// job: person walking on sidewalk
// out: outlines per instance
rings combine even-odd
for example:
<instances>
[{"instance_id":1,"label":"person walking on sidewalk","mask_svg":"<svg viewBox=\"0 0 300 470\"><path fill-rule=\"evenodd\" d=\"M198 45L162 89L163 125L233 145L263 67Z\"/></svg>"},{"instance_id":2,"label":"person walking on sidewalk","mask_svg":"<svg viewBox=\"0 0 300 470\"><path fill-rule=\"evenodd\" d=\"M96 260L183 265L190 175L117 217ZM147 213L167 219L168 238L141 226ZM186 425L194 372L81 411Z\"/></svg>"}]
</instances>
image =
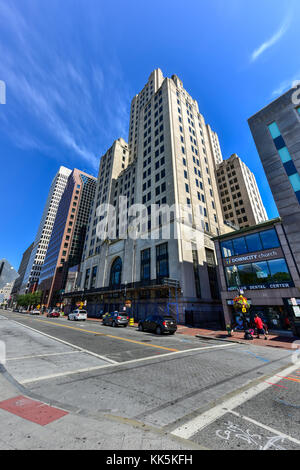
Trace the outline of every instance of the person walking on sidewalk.
<instances>
[{"instance_id":1,"label":"person walking on sidewalk","mask_svg":"<svg viewBox=\"0 0 300 470\"><path fill-rule=\"evenodd\" d=\"M257 329L257 339L259 339L261 337L258 335L263 334L264 334L266 340L268 339L267 334L264 328L262 319L256 314L255 313L254 322Z\"/></svg>"}]
</instances>

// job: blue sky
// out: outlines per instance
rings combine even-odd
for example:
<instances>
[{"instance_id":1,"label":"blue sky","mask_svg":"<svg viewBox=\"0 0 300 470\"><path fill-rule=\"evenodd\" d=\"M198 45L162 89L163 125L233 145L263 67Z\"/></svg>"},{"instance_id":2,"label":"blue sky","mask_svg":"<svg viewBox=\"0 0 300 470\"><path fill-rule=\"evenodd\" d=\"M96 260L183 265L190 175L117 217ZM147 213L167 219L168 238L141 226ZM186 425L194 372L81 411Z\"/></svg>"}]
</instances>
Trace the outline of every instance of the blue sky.
<instances>
[{"instance_id":1,"label":"blue sky","mask_svg":"<svg viewBox=\"0 0 300 470\"><path fill-rule=\"evenodd\" d=\"M131 98L143 87L153 69L160 67L166 77L175 73L182 79L184 86L199 103L200 111L219 135L224 159L236 152L255 173L269 217L276 217L277 213L247 122L248 118L287 89L293 80L300 79L299 31L300 0L188 0L184 2L176 0L110 0L0 0L0 79L7 83L7 103L0 106L0 144L1 166L0 207L1 218L0 243L0 258L6 257L17 269L23 252L34 239L51 181L59 166L76 167L96 175L100 157L117 137L126 138Z\"/></svg>"}]
</instances>

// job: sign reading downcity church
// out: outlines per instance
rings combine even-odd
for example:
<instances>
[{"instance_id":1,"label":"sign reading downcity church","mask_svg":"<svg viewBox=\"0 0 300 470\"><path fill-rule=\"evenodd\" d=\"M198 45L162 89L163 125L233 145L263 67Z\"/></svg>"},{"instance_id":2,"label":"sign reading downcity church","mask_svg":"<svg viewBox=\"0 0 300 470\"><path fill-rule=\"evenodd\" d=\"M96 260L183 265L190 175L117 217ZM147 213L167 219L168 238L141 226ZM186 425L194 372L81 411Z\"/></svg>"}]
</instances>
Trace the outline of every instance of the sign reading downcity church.
<instances>
[{"instance_id":1,"label":"sign reading downcity church","mask_svg":"<svg viewBox=\"0 0 300 470\"><path fill-rule=\"evenodd\" d=\"M226 266L230 266L238 264L248 264L246 263L265 261L271 259L284 258L284 256L283 252L281 248L275 248L277 249L267 250L263 251L249 254L230 257L223 260L224 265Z\"/></svg>"}]
</instances>

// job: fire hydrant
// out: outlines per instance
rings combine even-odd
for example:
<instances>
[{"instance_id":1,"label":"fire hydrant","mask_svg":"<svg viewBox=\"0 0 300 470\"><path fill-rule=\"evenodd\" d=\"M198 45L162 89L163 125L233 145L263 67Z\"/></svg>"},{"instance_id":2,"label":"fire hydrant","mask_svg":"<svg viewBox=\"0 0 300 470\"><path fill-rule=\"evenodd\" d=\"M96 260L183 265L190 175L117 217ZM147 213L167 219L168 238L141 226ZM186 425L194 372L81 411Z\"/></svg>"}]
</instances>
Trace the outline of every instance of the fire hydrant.
<instances>
[{"instance_id":1,"label":"fire hydrant","mask_svg":"<svg viewBox=\"0 0 300 470\"><path fill-rule=\"evenodd\" d=\"M227 332L229 337L233 336L232 335L232 329L231 325L227 324L226 327Z\"/></svg>"}]
</instances>

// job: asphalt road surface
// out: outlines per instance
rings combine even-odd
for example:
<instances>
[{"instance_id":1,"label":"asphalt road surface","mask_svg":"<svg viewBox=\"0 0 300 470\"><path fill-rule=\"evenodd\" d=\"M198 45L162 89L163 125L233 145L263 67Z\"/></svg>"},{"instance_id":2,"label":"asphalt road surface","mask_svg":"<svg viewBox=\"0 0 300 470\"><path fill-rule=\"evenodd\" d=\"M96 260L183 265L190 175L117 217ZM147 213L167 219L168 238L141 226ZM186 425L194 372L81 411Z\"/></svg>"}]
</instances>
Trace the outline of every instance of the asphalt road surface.
<instances>
[{"instance_id":1,"label":"asphalt road surface","mask_svg":"<svg viewBox=\"0 0 300 470\"><path fill-rule=\"evenodd\" d=\"M69 322L66 318L52 319L0 310L0 339L6 345L6 360L5 367L9 374L31 394L90 417L103 416L113 417L116 421L125 419L133 425L151 426L193 445L198 444L208 449L247 449L251 450L284 449L300 449L300 363L297 364L288 350L202 339L178 334L171 336L140 332L135 328L114 328L102 326L100 322Z\"/></svg>"}]
</instances>

